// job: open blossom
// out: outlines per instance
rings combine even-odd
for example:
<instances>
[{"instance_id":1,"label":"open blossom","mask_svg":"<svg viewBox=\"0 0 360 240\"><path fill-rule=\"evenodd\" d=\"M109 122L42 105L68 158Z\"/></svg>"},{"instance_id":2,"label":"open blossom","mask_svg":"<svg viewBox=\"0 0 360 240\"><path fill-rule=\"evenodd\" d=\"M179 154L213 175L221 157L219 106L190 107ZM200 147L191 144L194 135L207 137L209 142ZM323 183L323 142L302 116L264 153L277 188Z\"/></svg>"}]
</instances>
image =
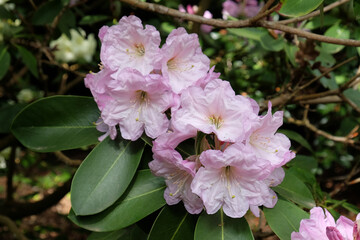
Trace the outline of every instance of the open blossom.
<instances>
[{"instance_id":1,"label":"open blossom","mask_svg":"<svg viewBox=\"0 0 360 240\"><path fill-rule=\"evenodd\" d=\"M290 235L292 240L317 240L322 239L327 240L358 240L358 233L358 223L355 223L351 220L343 216L341 216L336 222L330 213L325 209L325 213L321 207L315 207L310 210L310 219L305 219L301 220L299 232L294 232ZM359 221L360 219L360 214L358 214L356 220Z\"/></svg>"},{"instance_id":2,"label":"open blossom","mask_svg":"<svg viewBox=\"0 0 360 240\"><path fill-rule=\"evenodd\" d=\"M173 94L163 85L159 75L149 75L143 76L138 70L127 68L121 71L117 79L115 79L108 84L108 93L112 99L107 103L102 112L101 117L108 126L115 126L119 124L122 137L133 141L139 138L142 134L144 130L149 137L155 138L167 131L169 125L169 121L164 112L173 105Z\"/></svg>"},{"instance_id":3,"label":"open blossom","mask_svg":"<svg viewBox=\"0 0 360 240\"><path fill-rule=\"evenodd\" d=\"M176 204L180 201L183 201L185 208L192 214L197 214L201 212L203 208L202 200L197 195L192 192L190 187L197 168L196 160L190 157L184 161L182 157L174 148L182 141L188 138L196 135L196 130L194 131L190 130L189 132L179 132L177 131L164 134L157 138L153 143L153 158L155 159L148 164L152 172L157 176L164 177L167 187L164 193L164 197L168 205L172 205Z\"/></svg>"},{"instance_id":4,"label":"open blossom","mask_svg":"<svg viewBox=\"0 0 360 240\"><path fill-rule=\"evenodd\" d=\"M188 34L184 28L179 28L174 30L170 33L161 49L161 58L159 67L165 79L171 87L174 92L178 94L195 83L206 75L209 69L210 60L207 56L203 54L199 42L197 34Z\"/></svg>"},{"instance_id":5,"label":"open blossom","mask_svg":"<svg viewBox=\"0 0 360 240\"><path fill-rule=\"evenodd\" d=\"M235 143L224 150L223 152L219 150L205 150L200 156L200 161L203 166L197 172L191 186L192 191L201 197L208 214L214 214L222 207L225 214L231 217L236 218L242 217L250 209L255 211L254 215L258 215L259 210L255 207L263 205L270 208L274 206L277 201L277 197L273 190L269 188L269 181L264 180L271 173L267 170L268 164L264 161L257 161L252 152L248 152L242 144ZM249 164L246 158L253 159L253 162ZM277 181L273 181L281 183L282 179Z\"/></svg>"},{"instance_id":6,"label":"open blossom","mask_svg":"<svg viewBox=\"0 0 360 240\"><path fill-rule=\"evenodd\" d=\"M117 78L117 76L122 69L129 67L138 70L144 75L148 74L153 70L156 63L155 59L159 59L159 46L161 41L159 33L154 26L148 25L144 28L140 19L135 16L125 16L120 19L118 24L110 27L104 26L101 30L100 28L99 36L102 42L102 45L100 57L104 66L109 68L113 71L115 71L114 78Z\"/></svg>"},{"instance_id":7,"label":"open blossom","mask_svg":"<svg viewBox=\"0 0 360 240\"><path fill-rule=\"evenodd\" d=\"M271 103L269 100L268 108L268 112L266 115L258 117L259 119L252 127L251 133L247 141L247 146L250 147L252 152L254 152L257 158L261 158L269 161L274 168L276 168L285 164L289 161L295 157L295 154L289 150L291 144L289 140L285 135L280 133L275 133L278 129L283 123L283 112L280 111L276 112L272 115L271 110Z\"/></svg>"},{"instance_id":8,"label":"open blossom","mask_svg":"<svg viewBox=\"0 0 360 240\"><path fill-rule=\"evenodd\" d=\"M257 116L253 112L251 104L249 100L241 96L235 94L230 85L229 82L217 79L208 83L204 89L194 86L184 91L181 96L181 107L172 117L172 124L179 129L182 129L191 126L206 134L215 133L219 140L229 142L242 141L248 131L249 131Z\"/></svg>"}]
</instances>

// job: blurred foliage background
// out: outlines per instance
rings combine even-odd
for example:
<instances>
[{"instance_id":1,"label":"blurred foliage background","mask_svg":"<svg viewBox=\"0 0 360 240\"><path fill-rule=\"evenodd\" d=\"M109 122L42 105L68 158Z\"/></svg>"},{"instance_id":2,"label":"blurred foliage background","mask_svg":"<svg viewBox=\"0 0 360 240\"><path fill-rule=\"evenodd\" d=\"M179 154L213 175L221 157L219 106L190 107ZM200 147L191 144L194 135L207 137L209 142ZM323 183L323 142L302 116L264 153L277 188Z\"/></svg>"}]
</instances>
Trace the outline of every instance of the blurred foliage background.
<instances>
[{"instance_id":1,"label":"blurred foliage background","mask_svg":"<svg viewBox=\"0 0 360 240\"><path fill-rule=\"evenodd\" d=\"M91 96L90 91L84 87L83 78L90 71L97 72L99 68L100 43L97 34L101 26L115 24L124 15L136 14L146 24L154 25L160 32L163 40L175 27L184 27L190 32L198 32L203 51L211 60L216 72L221 72L220 78L229 81L237 94L253 97L265 111L267 100L271 100L275 110L283 110L285 118L282 130L292 141L292 148L298 156L288 164L306 184L313 195L317 205L324 206L352 217L359 211L360 203L358 196L360 189L359 145L360 107L359 48L348 46L330 44L299 37L282 31L254 27L244 28L213 28L205 30L194 23L173 17L145 11L119 1L54 0L50 1L33 0L25 1L20 0L8 1L0 0L0 198L0 215L5 217L0 224L0 239L17 239L13 229L6 220L12 219L28 239L86 239L89 232L77 227L66 218L69 208L69 192L72 176L91 148L51 153L36 153L21 145L10 132L11 121L25 106L41 98L54 95L76 95ZM344 1L341 5L317 16L289 24L293 27L321 35L346 39L360 39L360 3L356 1ZM189 12L205 8L212 14L212 18L223 18L223 1L155 0L149 2ZM270 21L281 21L290 17L274 12L265 18ZM336 2L332 0L319 1L317 10ZM235 16L228 16L230 20L251 18L243 12ZM256 3L258 11L265 1L247 1ZM242 8L247 6L242 2Z\"/></svg>"}]
</instances>

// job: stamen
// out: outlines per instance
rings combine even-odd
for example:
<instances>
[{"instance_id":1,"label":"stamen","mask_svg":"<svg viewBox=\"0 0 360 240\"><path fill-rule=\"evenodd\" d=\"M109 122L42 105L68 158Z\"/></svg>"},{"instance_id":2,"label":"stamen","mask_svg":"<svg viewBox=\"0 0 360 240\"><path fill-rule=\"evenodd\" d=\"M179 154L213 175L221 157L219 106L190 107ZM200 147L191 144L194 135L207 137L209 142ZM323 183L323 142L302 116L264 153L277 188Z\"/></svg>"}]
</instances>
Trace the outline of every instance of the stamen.
<instances>
[{"instance_id":1,"label":"stamen","mask_svg":"<svg viewBox=\"0 0 360 240\"><path fill-rule=\"evenodd\" d=\"M216 117L214 116L210 116L209 119L211 124L214 125L215 125L216 129L219 129L221 126L223 122L222 118L220 116Z\"/></svg>"},{"instance_id":2,"label":"stamen","mask_svg":"<svg viewBox=\"0 0 360 240\"><path fill-rule=\"evenodd\" d=\"M138 56L144 56L145 54L145 49L143 45L144 44L139 43L141 44L137 44L133 45L135 46L135 51Z\"/></svg>"},{"instance_id":3,"label":"stamen","mask_svg":"<svg viewBox=\"0 0 360 240\"><path fill-rule=\"evenodd\" d=\"M229 195L232 199L235 198L235 194L234 196L231 192L231 186L230 182L231 174L230 170L231 172L231 168L230 166L226 166L225 169L225 175L227 183L225 184L227 184L226 187L228 191Z\"/></svg>"},{"instance_id":4,"label":"stamen","mask_svg":"<svg viewBox=\"0 0 360 240\"><path fill-rule=\"evenodd\" d=\"M189 176L185 171L183 171L179 170L171 174L166 178L169 180L170 180L174 179L173 184L178 186L176 192L174 193L169 193L170 196L174 196L180 192L183 188Z\"/></svg>"},{"instance_id":5,"label":"stamen","mask_svg":"<svg viewBox=\"0 0 360 240\"><path fill-rule=\"evenodd\" d=\"M255 132L250 137L250 144L257 148L258 148L266 152L271 153L277 153L278 151L278 149L276 149L273 151L269 151L269 149L271 142L271 138L269 137L260 136L259 134Z\"/></svg>"},{"instance_id":6,"label":"stamen","mask_svg":"<svg viewBox=\"0 0 360 240\"><path fill-rule=\"evenodd\" d=\"M188 71L189 70L195 67L193 66L195 65L188 66L187 64L183 64L179 63L176 59L176 57L174 57L169 60L168 60L167 64L168 70L176 70L180 72Z\"/></svg>"}]
</instances>

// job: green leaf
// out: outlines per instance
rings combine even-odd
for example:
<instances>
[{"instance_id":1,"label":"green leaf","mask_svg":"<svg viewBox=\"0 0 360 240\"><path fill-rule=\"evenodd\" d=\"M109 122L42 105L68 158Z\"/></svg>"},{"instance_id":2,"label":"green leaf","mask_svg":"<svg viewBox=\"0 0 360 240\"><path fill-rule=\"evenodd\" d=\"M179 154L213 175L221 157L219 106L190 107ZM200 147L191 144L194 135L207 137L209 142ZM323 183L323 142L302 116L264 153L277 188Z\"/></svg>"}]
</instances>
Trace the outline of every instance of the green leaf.
<instances>
[{"instance_id":1,"label":"green leaf","mask_svg":"<svg viewBox=\"0 0 360 240\"><path fill-rule=\"evenodd\" d=\"M138 221L162 207L165 203L163 195L164 190L166 187L163 179L158 177L153 176L150 170L139 170L135 176L131 184L119 200L114 203L114 204L104 211L95 215L87 216L76 216L73 210L71 210L68 217L76 224L83 228L93 231L105 232L117 230L128 226Z\"/></svg>"},{"instance_id":2,"label":"green leaf","mask_svg":"<svg viewBox=\"0 0 360 240\"><path fill-rule=\"evenodd\" d=\"M267 30L260 28L241 28L237 29L227 29L229 32L237 36L243 37L257 41L258 41L263 48L270 51L279 51L283 49L285 44L283 38L279 37L278 40L271 36Z\"/></svg>"},{"instance_id":3,"label":"green leaf","mask_svg":"<svg viewBox=\"0 0 360 240\"><path fill-rule=\"evenodd\" d=\"M41 152L50 152L77 148L88 145L93 144L98 142L97 138L102 134L96 130L95 122L99 119L99 112L96 104L93 99L89 97L71 96L53 96L38 100L24 108L16 117L11 127L11 131L22 144L28 148Z\"/></svg>"},{"instance_id":4,"label":"green leaf","mask_svg":"<svg viewBox=\"0 0 360 240\"><path fill-rule=\"evenodd\" d=\"M343 93L347 98L359 107L360 107L360 92L358 90L352 89L348 89L343 92Z\"/></svg>"},{"instance_id":5,"label":"green leaf","mask_svg":"<svg viewBox=\"0 0 360 240\"><path fill-rule=\"evenodd\" d=\"M195 216L188 213L183 206L183 203L172 206L165 206L159 214L153 225L151 230L149 234L148 240L170 240L168 239L174 240L193 239L195 226L196 222Z\"/></svg>"},{"instance_id":6,"label":"green leaf","mask_svg":"<svg viewBox=\"0 0 360 240\"><path fill-rule=\"evenodd\" d=\"M290 139L297 142L304 147L310 151L313 152L313 151L310 145L306 139L302 137L299 133L289 130L279 129L278 132L284 134Z\"/></svg>"},{"instance_id":7,"label":"green leaf","mask_svg":"<svg viewBox=\"0 0 360 240\"><path fill-rule=\"evenodd\" d=\"M263 211L265 215L267 221L271 228L275 233L281 240L287 240L291 239L291 233L294 231L299 232L300 221L303 219L309 218L309 214L304 211L298 207L294 204L284 200L278 198L278 201L274 208L264 208Z\"/></svg>"},{"instance_id":8,"label":"green leaf","mask_svg":"<svg viewBox=\"0 0 360 240\"><path fill-rule=\"evenodd\" d=\"M327 29L327 30L324 35L324 36L337 38L340 39L349 39L350 35L350 31L346 28L339 25L340 24L336 24ZM333 54L338 52L342 50L345 46L343 45L326 43L322 42L321 45L322 49L327 52Z\"/></svg>"},{"instance_id":9,"label":"green leaf","mask_svg":"<svg viewBox=\"0 0 360 240\"><path fill-rule=\"evenodd\" d=\"M285 44L284 47L285 52L287 57L290 61L293 66L297 66L297 64L295 60L296 52L300 49L296 46L291 44Z\"/></svg>"},{"instance_id":10,"label":"green leaf","mask_svg":"<svg viewBox=\"0 0 360 240\"><path fill-rule=\"evenodd\" d=\"M60 0L52 0L54 1L49 1L44 4L40 6L33 16L32 19L32 23L35 25L43 25L51 23L58 14L59 14L63 7L62 1Z\"/></svg>"},{"instance_id":11,"label":"green leaf","mask_svg":"<svg viewBox=\"0 0 360 240\"><path fill-rule=\"evenodd\" d=\"M25 104L16 104L12 105L7 105L1 108L0 111L0 133L8 133L10 132L10 128L13 121L13 120L18 113L22 109L27 105Z\"/></svg>"},{"instance_id":12,"label":"green leaf","mask_svg":"<svg viewBox=\"0 0 360 240\"><path fill-rule=\"evenodd\" d=\"M23 47L21 46L16 45L16 47L18 50L23 62L29 69L32 74L37 78L38 78L38 74L37 61L34 55L29 51Z\"/></svg>"},{"instance_id":13,"label":"green leaf","mask_svg":"<svg viewBox=\"0 0 360 240\"><path fill-rule=\"evenodd\" d=\"M69 9L64 12L59 21L58 26L57 26L62 33L66 34L69 39L71 38L70 29L76 27L76 19L75 14Z\"/></svg>"},{"instance_id":14,"label":"green leaf","mask_svg":"<svg viewBox=\"0 0 360 240\"><path fill-rule=\"evenodd\" d=\"M109 16L105 15L86 15L88 16L84 16L80 21L79 24L82 25L90 25L95 23L104 21L109 19Z\"/></svg>"},{"instance_id":15,"label":"green leaf","mask_svg":"<svg viewBox=\"0 0 360 240\"><path fill-rule=\"evenodd\" d=\"M318 163L316 159L312 156L301 155L297 154L295 158L290 161L287 165L288 167L292 166L296 167L301 168L307 171L313 171L318 167Z\"/></svg>"},{"instance_id":16,"label":"green leaf","mask_svg":"<svg viewBox=\"0 0 360 240\"><path fill-rule=\"evenodd\" d=\"M238 36L243 37L250 39L257 40L255 41L260 41L261 36L265 34L267 32L265 29L259 28L228 28L227 30L228 32Z\"/></svg>"},{"instance_id":17,"label":"green leaf","mask_svg":"<svg viewBox=\"0 0 360 240\"><path fill-rule=\"evenodd\" d=\"M8 70L10 65L11 60L11 56L10 55L8 52L6 47L2 47L4 48L0 48L0 80L4 77Z\"/></svg>"},{"instance_id":18,"label":"green leaf","mask_svg":"<svg viewBox=\"0 0 360 240\"><path fill-rule=\"evenodd\" d=\"M317 8L323 1L324 0L284 0L282 3L281 9L279 10L279 14L290 17L296 17L305 15L311 12Z\"/></svg>"},{"instance_id":19,"label":"green leaf","mask_svg":"<svg viewBox=\"0 0 360 240\"><path fill-rule=\"evenodd\" d=\"M146 240L147 236L137 225L133 225L133 226L115 231L107 232L94 232L88 236L87 240Z\"/></svg>"},{"instance_id":20,"label":"green leaf","mask_svg":"<svg viewBox=\"0 0 360 240\"><path fill-rule=\"evenodd\" d=\"M285 177L283 181L280 185L277 186L272 188L275 191L280 195L287 199L292 201L300 205L310 209L310 208L315 207L315 202L313 198L312 194L305 184L291 172L289 171L285 171Z\"/></svg>"},{"instance_id":21,"label":"green leaf","mask_svg":"<svg viewBox=\"0 0 360 240\"><path fill-rule=\"evenodd\" d=\"M331 15L324 15L323 19L323 23L322 25L321 18L322 17L315 17L310 20L312 21L307 22L304 27L304 29L313 30L322 27L330 26L338 22L338 18L335 17Z\"/></svg>"},{"instance_id":22,"label":"green leaf","mask_svg":"<svg viewBox=\"0 0 360 240\"><path fill-rule=\"evenodd\" d=\"M247 222L245 218L231 218L225 215L221 208L218 212L212 215L208 215L205 211L201 214L196 225L195 231L194 240L230 240L234 239L239 240L245 240L254 239L253 235Z\"/></svg>"},{"instance_id":23,"label":"green leaf","mask_svg":"<svg viewBox=\"0 0 360 240\"><path fill-rule=\"evenodd\" d=\"M77 171L72 182L71 191L71 198L72 208L76 215L92 215L101 212L114 203L124 192L130 183L135 173L140 161L144 148L144 143L140 140L135 142L131 141L127 141L122 139L112 140L108 137L95 147L86 158Z\"/></svg>"},{"instance_id":24,"label":"green leaf","mask_svg":"<svg viewBox=\"0 0 360 240\"><path fill-rule=\"evenodd\" d=\"M276 39L268 33L266 33L260 37L260 43L263 48L270 51L279 51L283 49L285 45L285 42L283 38L281 37L279 37Z\"/></svg>"}]
</instances>

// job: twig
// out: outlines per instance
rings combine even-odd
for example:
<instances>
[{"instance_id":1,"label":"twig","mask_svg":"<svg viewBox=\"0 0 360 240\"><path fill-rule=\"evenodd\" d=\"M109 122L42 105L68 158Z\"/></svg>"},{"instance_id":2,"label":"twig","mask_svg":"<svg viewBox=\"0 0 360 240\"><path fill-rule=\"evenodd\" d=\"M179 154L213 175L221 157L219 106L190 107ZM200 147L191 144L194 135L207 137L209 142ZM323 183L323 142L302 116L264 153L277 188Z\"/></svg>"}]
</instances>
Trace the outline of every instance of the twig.
<instances>
[{"instance_id":1,"label":"twig","mask_svg":"<svg viewBox=\"0 0 360 240\"><path fill-rule=\"evenodd\" d=\"M248 19L235 21L231 21L218 19L207 19L201 16L185 13L161 5L134 0L119 0L133 6L144 10L166 15L183 19L203 24L211 25L215 27L226 28L256 27L263 27L278 30L285 32L294 34L298 36L319 41L324 42L342 45L353 46L360 47L360 41L349 39L339 39L325 36L308 32L304 30L291 27L276 22L266 21L262 20L254 21L254 19ZM254 17L256 18L260 17L260 13L259 15Z\"/></svg>"},{"instance_id":2,"label":"twig","mask_svg":"<svg viewBox=\"0 0 360 240\"><path fill-rule=\"evenodd\" d=\"M281 20L277 22L283 24L288 24L296 22L299 22L316 16L320 15L320 10L316 10L318 11L315 11L306 15L298 17L285 20ZM340 0L333 3L328 5L329 6L324 7L323 11L325 12L330 11L330 10L343 4L350 1L351 0Z\"/></svg>"},{"instance_id":3,"label":"twig","mask_svg":"<svg viewBox=\"0 0 360 240\"><path fill-rule=\"evenodd\" d=\"M57 152L54 152L54 155L59 158L58 159L62 161L66 164L72 166L78 166L83 162L80 160L76 159L72 159L66 156L66 155L59 151L55 151Z\"/></svg>"},{"instance_id":4,"label":"twig","mask_svg":"<svg viewBox=\"0 0 360 240\"><path fill-rule=\"evenodd\" d=\"M270 6L276 1L274 0L268 0L260 10L258 14L261 13L265 12L266 10L270 8Z\"/></svg>"},{"instance_id":5,"label":"twig","mask_svg":"<svg viewBox=\"0 0 360 240\"><path fill-rule=\"evenodd\" d=\"M347 144L357 149L360 149L360 146L357 146L355 141L354 140L347 137L337 136L332 135L324 131L319 129L310 123L308 119L302 120L298 120L291 117L286 119L289 121L287 122L300 126L304 126L306 127L317 134L334 141L336 142L340 142L346 144Z\"/></svg>"},{"instance_id":6,"label":"twig","mask_svg":"<svg viewBox=\"0 0 360 240\"><path fill-rule=\"evenodd\" d=\"M9 217L2 215L0 215L0 222L2 225L6 225L9 229L9 231L13 233L16 237L19 240L27 240L27 239L22 233L16 225L14 221L12 221Z\"/></svg>"},{"instance_id":7,"label":"twig","mask_svg":"<svg viewBox=\"0 0 360 240\"><path fill-rule=\"evenodd\" d=\"M360 113L360 109L356 104L346 97L343 93L339 93L338 95L343 101L347 103L355 110L359 113Z\"/></svg>"}]
</instances>

